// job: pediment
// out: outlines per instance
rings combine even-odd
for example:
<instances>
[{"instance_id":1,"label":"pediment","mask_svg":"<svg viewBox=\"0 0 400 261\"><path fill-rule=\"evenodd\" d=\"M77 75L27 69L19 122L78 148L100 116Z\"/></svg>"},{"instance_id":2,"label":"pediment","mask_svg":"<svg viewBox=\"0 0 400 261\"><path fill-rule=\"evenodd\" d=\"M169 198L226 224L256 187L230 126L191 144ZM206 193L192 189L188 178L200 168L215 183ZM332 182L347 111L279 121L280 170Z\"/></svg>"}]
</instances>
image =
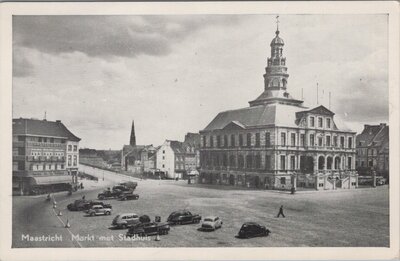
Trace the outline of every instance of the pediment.
<instances>
[{"instance_id":1,"label":"pediment","mask_svg":"<svg viewBox=\"0 0 400 261\"><path fill-rule=\"evenodd\" d=\"M334 113L322 105L320 106L319 106L315 108L308 111L310 113L321 115L325 115L332 116L334 115Z\"/></svg>"},{"instance_id":2,"label":"pediment","mask_svg":"<svg viewBox=\"0 0 400 261\"><path fill-rule=\"evenodd\" d=\"M226 125L223 129L226 130L242 130L246 128L243 124L237 121L232 121Z\"/></svg>"}]
</instances>

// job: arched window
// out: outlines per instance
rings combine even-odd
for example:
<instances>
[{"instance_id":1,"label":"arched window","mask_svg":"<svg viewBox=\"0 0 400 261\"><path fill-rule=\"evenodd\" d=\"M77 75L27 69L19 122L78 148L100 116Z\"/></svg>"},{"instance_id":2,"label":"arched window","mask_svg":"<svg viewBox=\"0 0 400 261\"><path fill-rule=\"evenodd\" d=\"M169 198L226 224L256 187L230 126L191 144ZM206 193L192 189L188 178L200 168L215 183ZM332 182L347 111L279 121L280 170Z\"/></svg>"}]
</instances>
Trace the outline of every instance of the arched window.
<instances>
[{"instance_id":1,"label":"arched window","mask_svg":"<svg viewBox=\"0 0 400 261\"><path fill-rule=\"evenodd\" d=\"M322 156L321 155L318 159L318 168L319 170L323 170L325 166L325 158Z\"/></svg>"},{"instance_id":2,"label":"arched window","mask_svg":"<svg viewBox=\"0 0 400 261\"><path fill-rule=\"evenodd\" d=\"M279 79L273 79L272 82L272 87L279 87L280 83L279 85Z\"/></svg>"},{"instance_id":3,"label":"arched window","mask_svg":"<svg viewBox=\"0 0 400 261\"><path fill-rule=\"evenodd\" d=\"M338 156L336 157L335 158L335 162L334 167L336 170L340 169L340 163L341 161L339 156Z\"/></svg>"},{"instance_id":4,"label":"arched window","mask_svg":"<svg viewBox=\"0 0 400 261\"><path fill-rule=\"evenodd\" d=\"M330 170L332 169L333 158L329 156L327 158L327 169Z\"/></svg>"}]
</instances>

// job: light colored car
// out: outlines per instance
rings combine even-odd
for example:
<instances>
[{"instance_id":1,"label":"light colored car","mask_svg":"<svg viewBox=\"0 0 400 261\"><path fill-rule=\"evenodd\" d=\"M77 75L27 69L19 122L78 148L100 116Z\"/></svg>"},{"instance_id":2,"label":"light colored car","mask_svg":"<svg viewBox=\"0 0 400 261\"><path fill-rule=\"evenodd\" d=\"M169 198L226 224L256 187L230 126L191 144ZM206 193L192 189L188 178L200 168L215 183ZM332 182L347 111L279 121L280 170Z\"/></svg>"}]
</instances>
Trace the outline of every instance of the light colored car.
<instances>
[{"instance_id":1,"label":"light colored car","mask_svg":"<svg viewBox=\"0 0 400 261\"><path fill-rule=\"evenodd\" d=\"M125 213L117 215L114 219L113 218L112 225L113 227L122 228L126 228L134 225L140 223L138 215L134 213Z\"/></svg>"},{"instance_id":2,"label":"light colored car","mask_svg":"<svg viewBox=\"0 0 400 261\"><path fill-rule=\"evenodd\" d=\"M99 215L110 215L111 213L111 208L104 207L101 205L95 205L86 211L88 215L92 216Z\"/></svg>"},{"instance_id":3,"label":"light colored car","mask_svg":"<svg viewBox=\"0 0 400 261\"><path fill-rule=\"evenodd\" d=\"M223 223L221 219L219 217L215 216L208 216L203 219L201 227L202 230L216 230L217 228L221 228Z\"/></svg>"}]
</instances>

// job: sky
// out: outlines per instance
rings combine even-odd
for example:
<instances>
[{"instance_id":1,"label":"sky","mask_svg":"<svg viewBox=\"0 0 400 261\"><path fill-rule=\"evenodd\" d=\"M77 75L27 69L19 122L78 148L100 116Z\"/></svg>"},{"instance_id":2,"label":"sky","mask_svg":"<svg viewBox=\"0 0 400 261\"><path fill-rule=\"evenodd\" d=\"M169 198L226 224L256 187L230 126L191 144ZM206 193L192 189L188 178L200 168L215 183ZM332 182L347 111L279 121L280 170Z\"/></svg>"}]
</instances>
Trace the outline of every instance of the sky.
<instances>
[{"instance_id":1,"label":"sky","mask_svg":"<svg viewBox=\"0 0 400 261\"><path fill-rule=\"evenodd\" d=\"M276 15L162 15L122 16L13 16L13 118L21 117L43 119L46 113L47 120L60 120L77 136L81 138L80 147L100 149L120 149L129 142L132 119L135 123L137 144L161 145L166 139L183 141L186 132L199 132L221 111L249 107L248 102L260 95L264 89L263 76L270 52L270 42L274 38L276 29ZM305 105L311 108L317 105L317 82L319 91L319 103L329 108L329 91L331 95L331 110L356 132L362 131L364 124L377 124L388 121L388 21L386 15L279 15L280 36L285 42L283 53L289 73L288 91L293 97L301 99L302 93Z\"/></svg>"}]
</instances>

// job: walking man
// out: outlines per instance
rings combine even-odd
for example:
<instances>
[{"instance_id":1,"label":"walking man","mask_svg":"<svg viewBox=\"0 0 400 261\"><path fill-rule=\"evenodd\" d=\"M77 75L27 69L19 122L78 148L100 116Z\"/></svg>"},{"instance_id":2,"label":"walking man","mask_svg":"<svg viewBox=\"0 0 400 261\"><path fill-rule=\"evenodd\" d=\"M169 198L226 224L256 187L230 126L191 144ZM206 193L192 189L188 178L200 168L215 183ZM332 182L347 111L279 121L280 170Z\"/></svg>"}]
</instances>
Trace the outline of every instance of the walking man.
<instances>
[{"instance_id":1,"label":"walking man","mask_svg":"<svg viewBox=\"0 0 400 261\"><path fill-rule=\"evenodd\" d=\"M278 212L277 218L281 217L280 216L281 214L284 219L285 217L285 216L283 212L283 205L281 205L279 209L279 214Z\"/></svg>"}]
</instances>

